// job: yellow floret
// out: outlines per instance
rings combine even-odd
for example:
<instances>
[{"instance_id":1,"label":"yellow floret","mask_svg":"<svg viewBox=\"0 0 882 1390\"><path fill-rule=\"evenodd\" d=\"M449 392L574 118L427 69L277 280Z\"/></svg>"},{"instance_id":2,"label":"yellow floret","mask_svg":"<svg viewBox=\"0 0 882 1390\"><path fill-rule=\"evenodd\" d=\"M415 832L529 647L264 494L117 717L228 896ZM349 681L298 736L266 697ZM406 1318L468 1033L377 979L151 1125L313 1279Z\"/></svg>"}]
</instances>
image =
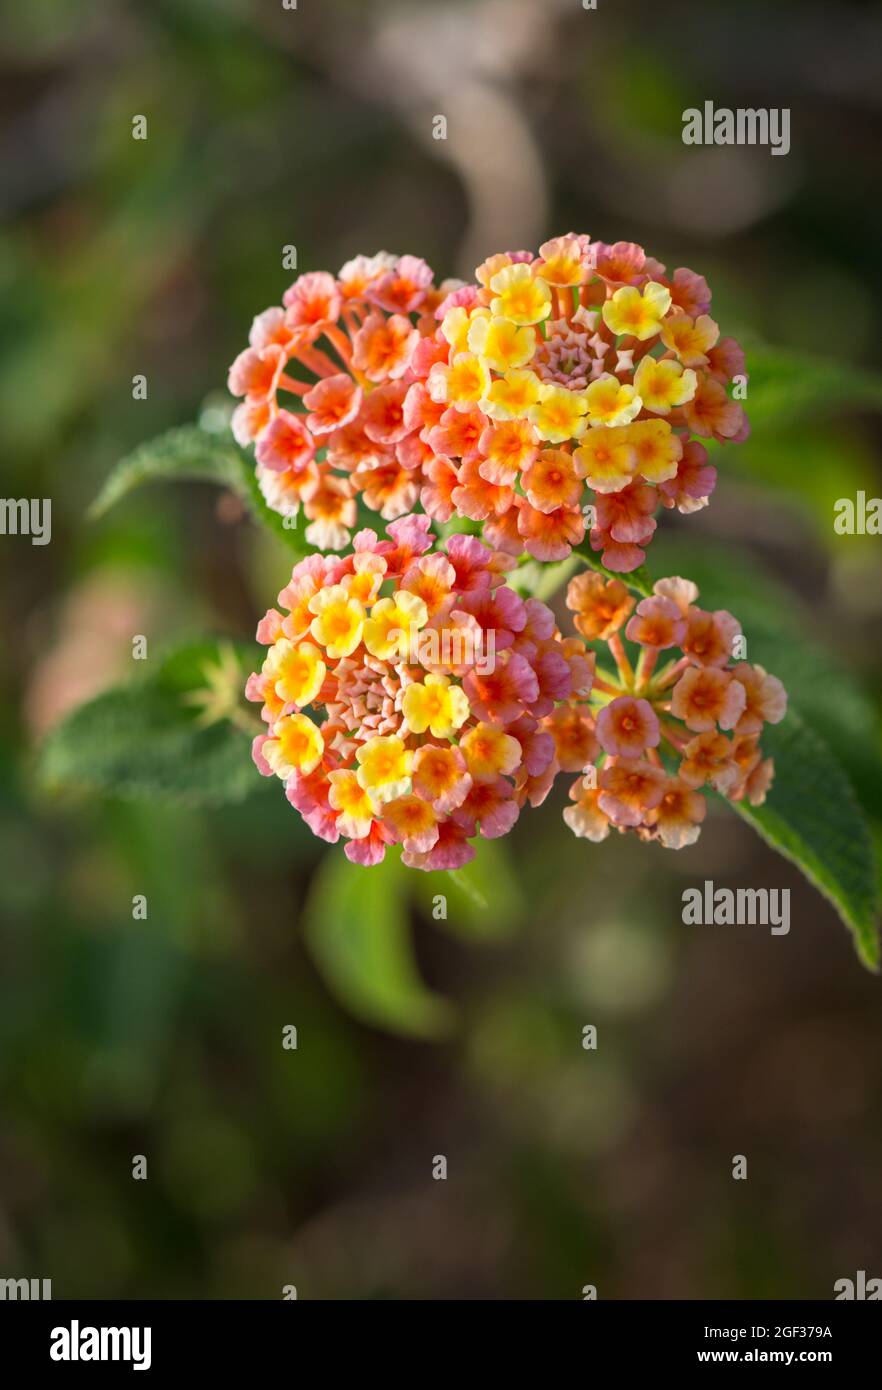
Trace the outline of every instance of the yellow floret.
<instances>
[{"instance_id":1,"label":"yellow floret","mask_svg":"<svg viewBox=\"0 0 882 1390\"><path fill-rule=\"evenodd\" d=\"M356 755L359 766L356 774L359 785L370 794L375 802L384 803L407 794L411 788L411 769L413 756L400 737L394 735L373 737L358 748Z\"/></svg>"},{"instance_id":2,"label":"yellow floret","mask_svg":"<svg viewBox=\"0 0 882 1390\"><path fill-rule=\"evenodd\" d=\"M407 727L414 733L424 733L428 728L434 737L448 737L466 721L470 711L468 699L461 687L451 685L449 678L439 675L428 675L424 683L415 682L406 687L403 697L402 708Z\"/></svg>"},{"instance_id":3,"label":"yellow floret","mask_svg":"<svg viewBox=\"0 0 882 1390\"><path fill-rule=\"evenodd\" d=\"M520 326L534 325L545 319L551 311L551 292L546 282L540 277L534 277L531 267L523 263L516 263L501 270L491 278L490 287L496 297L491 301L490 308L493 315L503 317Z\"/></svg>"},{"instance_id":4,"label":"yellow floret","mask_svg":"<svg viewBox=\"0 0 882 1390\"><path fill-rule=\"evenodd\" d=\"M333 660L350 655L361 642L364 623L364 609L361 603L351 597L344 586L337 584L321 590L310 599L308 606L314 616L310 625L311 634Z\"/></svg>"},{"instance_id":5,"label":"yellow floret","mask_svg":"<svg viewBox=\"0 0 882 1390\"><path fill-rule=\"evenodd\" d=\"M642 292L633 286L625 286L617 290L603 306L602 314L605 324L615 335L631 335L642 341L652 337L660 331L661 322L671 305L671 291L656 282L650 282L643 287Z\"/></svg>"}]
</instances>

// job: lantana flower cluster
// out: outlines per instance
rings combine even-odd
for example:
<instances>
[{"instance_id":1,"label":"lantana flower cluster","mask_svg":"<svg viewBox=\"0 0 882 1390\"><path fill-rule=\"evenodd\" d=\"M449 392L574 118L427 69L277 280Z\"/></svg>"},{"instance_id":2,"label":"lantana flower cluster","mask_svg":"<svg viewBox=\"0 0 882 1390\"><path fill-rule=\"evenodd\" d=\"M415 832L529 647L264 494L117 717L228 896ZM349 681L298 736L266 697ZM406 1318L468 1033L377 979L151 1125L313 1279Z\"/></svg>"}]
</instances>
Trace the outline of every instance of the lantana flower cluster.
<instances>
[{"instance_id":1,"label":"lantana flower cluster","mask_svg":"<svg viewBox=\"0 0 882 1390\"><path fill-rule=\"evenodd\" d=\"M459 868L474 856L473 837L498 837L510 830L525 803L543 797L558 768L554 738L544 724L560 703L589 694L593 663L581 638L562 638L550 609L535 598L522 599L504 580L512 558L467 535L452 535L441 549L434 544L428 516L410 516L391 523L383 540L371 529L359 530L347 555L313 555L298 563L277 602L260 623L257 639L270 648L260 671L251 675L245 693L260 704L267 729L254 740L253 755L260 771L284 781L287 797L316 835L332 843L344 838L347 857L364 866L381 862L389 845L400 844L405 864L426 870Z\"/></svg>"},{"instance_id":2,"label":"lantana flower cluster","mask_svg":"<svg viewBox=\"0 0 882 1390\"><path fill-rule=\"evenodd\" d=\"M703 610L690 580L665 578L639 603L619 578L591 571L572 579L566 596L579 636L562 636L550 608L505 581L521 558L554 563L589 545L608 570L628 574L643 562L660 506L688 513L705 506L717 480L706 445L745 440L750 428L732 385L744 377L744 352L711 318L708 282L689 268L668 271L632 242L606 244L572 232L529 251L494 254L476 269L474 281L436 284L430 266L414 256L356 256L337 273L301 274L278 305L258 315L229 375L236 439L254 445L259 486L270 507L286 516L305 515L305 540L320 551L301 561L257 632L269 653L246 687L266 726L252 746L259 771L283 780L288 799L314 832L361 865L377 864L394 844L409 867L455 870L473 857L475 838L507 834L526 805L540 805L559 774L578 773L564 818L576 835L599 842L615 829L677 849L696 841L706 812L705 790L760 805L772 781L773 765L759 747L763 726L783 719L787 698L780 681L746 659L739 623L729 612ZM377 513L388 523L384 538L358 520L360 512ZM455 533L438 543L432 526Z\"/></svg>"},{"instance_id":3,"label":"lantana flower cluster","mask_svg":"<svg viewBox=\"0 0 882 1390\"><path fill-rule=\"evenodd\" d=\"M272 306L254 318L247 348L237 356L229 371L228 389L243 400L233 413L232 430L241 446L254 441L258 482L270 508L293 519L304 509L306 541L322 550L344 550L356 525L358 496L366 509L392 521L415 510L426 479L422 468L433 460L433 450L404 419L404 399L420 368L420 346L438 329L434 310L459 280L435 288L432 269L421 258L380 253L372 257L358 256L346 263L336 276L323 271L302 274L284 294L282 306Z\"/></svg>"},{"instance_id":4,"label":"lantana flower cluster","mask_svg":"<svg viewBox=\"0 0 882 1390\"><path fill-rule=\"evenodd\" d=\"M538 251L495 254L476 269L474 283L448 282L437 288L427 263L412 256L357 257L335 276L322 272L303 274L285 294L283 304L256 317L248 346L230 368L229 389L242 399L232 423L240 444L254 440L260 486L272 508L293 515L304 506L307 540L323 549L343 550L356 523L356 498L389 521L420 507L441 524L456 516L479 522L493 549L546 561L563 559L586 538L608 569L627 573L642 564L659 505L690 512L705 505L717 479L703 440L742 441L749 432L744 410L727 388L744 371L744 354L709 315L711 292L703 277L683 267L671 273L634 243L593 242L585 235L568 234L544 243Z\"/></svg>"},{"instance_id":5,"label":"lantana flower cluster","mask_svg":"<svg viewBox=\"0 0 882 1390\"><path fill-rule=\"evenodd\" d=\"M557 759L562 769L581 773L569 792L573 803L563 815L575 835L600 842L615 828L676 850L697 840L706 811L705 790L712 788L730 800L762 804L773 778L773 761L762 756L759 739L765 724L777 724L786 713L787 699L782 683L759 666L737 658L743 639L738 621L727 610L707 611L697 606L698 587L683 578L665 578L655 583L652 596L637 602L620 580L589 571L572 579L567 590L567 606L574 612L576 628L596 649L605 644L608 664L598 655L590 700L572 699L545 722L555 735ZM633 645L630 655L623 638Z\"/></svg>"}]
</instances>

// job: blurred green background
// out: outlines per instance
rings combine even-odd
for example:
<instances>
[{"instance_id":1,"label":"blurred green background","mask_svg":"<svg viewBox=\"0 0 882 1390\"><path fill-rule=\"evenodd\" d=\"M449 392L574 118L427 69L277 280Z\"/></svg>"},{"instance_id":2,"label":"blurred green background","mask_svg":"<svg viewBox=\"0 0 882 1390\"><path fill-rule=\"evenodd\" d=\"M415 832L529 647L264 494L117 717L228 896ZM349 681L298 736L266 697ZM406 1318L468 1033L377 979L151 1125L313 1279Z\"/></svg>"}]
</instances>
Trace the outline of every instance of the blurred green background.
<instances>
[{"instance_id":1,"label":"blurred green background","mask_svg":"<svg viewBox=\"0 0 882 1390\"><path fill-rule=\"evenodd\" d=\"M877 4L728 4L490 0L456 4L256 0L34 1L5 10L0 39L3 494L53 498L52 545L2 538L0 705L0 1276L52 1277L54 1297L278 1298L289 1283L305 1298L576 1298L592 1283L601 1298L831 1297L835 1278L882 1271L880 982L861 968L835 911L733 815L714 814L696 846L677 855L618 836L599 847L575 840L560 820L566 787L521 822L489 872L487 913L453 892L446 924L401 890L398 906L429 988L450 1002L415 1000L428 1039L371 1025L332 990L304 941L302 911L324 853L277 790L260 782L239 806L209 811L40 790L34 748L66 711L131 671L131 635L148 634L151 649L206 629L248 641L291 563L218 492L198 485L145 489L95 525L84 514L115 461L166 427L215 416L253 314L282 296L282 246L296 244L301 269L328 268L381 248L425 256L440 277L467 272L490 251L529 245L568 229L640 241L653 256L707 274L722 330L836 363L836 388L782 389L746 446L725 451L711 507L693 518L662 517L651 569L734 567L754 608L782 606L835 667L852 672L879 717L882 614L878 538L834 536L833 501L879 487L879 420L849 388L850 372L871 369L878 340L882 11ZM683 147L680 112L703 103L791 108L792 152ZM683 927L680 893L701 881L792 889L792 929ZM848 769L878 824L877 748L855 747ZM148 1156L148 1181L132 1181L132 1155ZM732 1182L734 1154L748 1156L748 1182ZM132 895L148 896L148 920L131 919ZM147 374L148 399L132 401L133 374ZM448 141L431 139L433 115L447 115ZM147 115L148 140L131 139L133 115ZM581 1049L585 1024L599 1028L598 1051ZM448 1181L431 1179L436 1154L448 1158ZM286 1024L298 1028L297 1051L281 1048Z\"/></svg>"}]
</instances>

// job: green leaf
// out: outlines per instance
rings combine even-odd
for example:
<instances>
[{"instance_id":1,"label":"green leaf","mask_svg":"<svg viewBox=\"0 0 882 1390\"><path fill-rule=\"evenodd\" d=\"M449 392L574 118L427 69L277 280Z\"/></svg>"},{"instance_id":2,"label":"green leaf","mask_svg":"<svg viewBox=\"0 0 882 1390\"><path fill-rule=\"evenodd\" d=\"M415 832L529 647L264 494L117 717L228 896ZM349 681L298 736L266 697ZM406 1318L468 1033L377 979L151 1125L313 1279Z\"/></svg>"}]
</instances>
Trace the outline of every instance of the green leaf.
<instances>
[{"instance_id":1,"label":"green leaf","mask_svg":"<svg viewBox=\"0 0 882 1390\"><path fill-rule=\"evenodd\" d=\"M408 911L408 876L414 872L403 867L397 854L388 851L382 864L368 868L351 864L338 845L325 856L314 876L305 910L304 933L310 951L329 988L348 1010L364 1021L399 1034L430 1039L447 1033L454 1017L451 1004L429 991L420 978L413 954Z\"/></svg>"},{"instance_id":2,"label":"green leaf","mask_svg":"<svg viewBox=\"0 0 882 1390\"><path fill-rule=\"evenodd\" d=\"M657 552L665 573L686 573L699 585L701 606L728 609L740 620L747 643L747 660L760 664L782 680L788 692L789 712L780 727L766 726L761 739L764 753L775 758L775 781L765 807L735 807L772 845L799 865L808 878L829 897L853 932L861 958L875 969L879 958L877 927L877 870L868 819L882 799L882 765L878 756L878 718L872 701L844 666L817 639L817 619L755 558L720 544L712 548L663 538Z\"/></svg>"},{"instance_id":3,"label":"green leaf","mask_svg":"<svg viewBox=\"0 0 882 1390\"><path fill-rule=\"evenodd\" d=\"M191 425L174 429L143 445L115 465L90 509L90 517L98 519L133 490L150 482L195 480L206 481L231 490L245 503L254 519L275 535L294 553L302 556L315 550L305 539L301 531L302 517L297 517L297 524L285 525L283 517L269 508L260 490L253 461L236 443L231 436L221 435Z\"/></svg>"},{"instance_id":4,"label":"green leaf","mask_svg":"<svg viewBox=\"0 0 882 1390\"><path fill-rule=\"evenodd\" d=\"M733 481L779 494L774 500L795 512L811 514L820 523L819 534L829 545L839 540L832 528L835 501L841 496L853 496L861 488L871 491L874 481L874 459L870 441L851 429L844 429L841 421L832 419L827 422L809 420L762 427L744 444L722 454L722 466L730 486Z\"/></svg>"},{"instance_id":5,"label":"green leaf","mask_svg":"<svg viewBox=\"0 0 882 1390\"><path fill-rule=\"evenodd\" d=\"M38 770L41 782L50 789L70 788L208 806L241 800L262 785L250 757L249 734L226 719L205 727L190 696L206 684L206 674L221 667L225 652L236 651L238 691L242 690L250 665L249 646L206 640L183 645L157 663L155 670L105 692L75 710L48 735L39 753ZM249 717L243 709L239 713L243 720Z\"/></svg>"},{"instance_id":6,"label":"green leaf","mask_svg":"<svg viewBox=\"0 0 882 1390\"><path fill-rule=\"evenodd\" d=\"M765 841L800 868L807 878L830 900L847 926L851 929L859 957L869 969L878 970L880 959L876 865L868 823L837 760L795 711L791 711L780 726L766 728L763 735L763 752L775 759L775 780L765 805L756 808L743 803L734 809L756 828Z\"/></svg>"},{"instance_id":7,"label":"green leaf","mask_svg":"<svg viewBox=\"0 0 882 1390\"><path fill-rule=\"evenodd\" d=\"M749 381L745 406L753 428L823 412L830 413L856 408L882 409L882 378L837 358L827 359L771 347L758 345L748 348L746 366Z\"/></svg>"},{"instance_id":8,"label":"green leaf","mask_svg":"<svg viewBox=\"0 0 882 1390\"><path fill-rule=\"evenodd\" d=\"M587 538L574 548L574 553L578 554L584 563L608 579L619 579L628 587L643 597L651 596L653 582L644 565L628 573L618 573L611 571L604 566L597 555L590 547L590 543Z\"/></svg>"}]
</instances>

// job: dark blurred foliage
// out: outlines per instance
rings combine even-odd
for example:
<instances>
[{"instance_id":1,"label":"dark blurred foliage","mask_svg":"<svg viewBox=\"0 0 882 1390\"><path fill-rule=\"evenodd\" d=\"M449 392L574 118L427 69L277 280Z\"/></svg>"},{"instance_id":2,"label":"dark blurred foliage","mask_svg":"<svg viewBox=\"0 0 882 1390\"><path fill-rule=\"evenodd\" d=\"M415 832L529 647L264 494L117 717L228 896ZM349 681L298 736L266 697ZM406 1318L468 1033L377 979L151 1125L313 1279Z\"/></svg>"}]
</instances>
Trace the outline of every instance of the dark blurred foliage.
<instances>
[{"instance_id":1,"label":"dark blurred foliage","mask_svg":"<svg viewBox=\"0 0 882 1390\"><path fill-rule=\"evenodd\" d=\"M213 407L253 314L282 294L281 247L296 244L301 268L337 268L349 255L383 248L426 256L440 276L466 271L487 253L569 229L641 241L654 256L707 273L723 328L868 367L878 338L882 14L878 5L730 4L489 0L447 5L263 0L153 0L149 3L35 1L5 8L0 41L4 229L1 238L3 493L53 497L52 545L3 539L0 791L2 951L0 994L0 1275L52 1277L55 1296L278 1297L289 1282L305 1297L576 1297L591 1282L603 1297L830 1297L835 1278L882 1268L879 981L863 972L832 909L734 817L713 817L696 847L675 855L622 838L598 847L574 840L560 820L562 793L517 827L510 862L527 912L516 932L489 906L498 940L470 940L415 919L418 956L428 982L458 1006L447 1040L419 1043L360 1025L328 992L303 945L298 918L321 851L279 795L261 784L243 806L210 812L42 795L34 786L33 743L66 709L130 670L130 635L145 632L154 651L171 637L207 629L247 638L285 576L286 557L200 486L145 490L96 527L83 514L113 462L142 440ZM879 696L879 540L833 537L831 501L860 487L879 493L877 421L821 411L727 454L712 507L675 529L678 544L733 542L771 567L801 601L813 632ZM792 888L792 932L682 926L680 891L701 880ZM793 151L684 148L681 110L711 97L717 105L791 107ZM732 1155L748 1156L749 1181L732 1182ZM132 374L148 375L148 400L132 402ZM448 1156L448 1182L431 1180L432 1155ZM149 1181L132 1181L132 1155L148 1156ZM447 115L449 141L431 140L433 114ZM599 1050L581 1050L584 1024L598 1025ZM148 140L131 140L132 115L148 116ZM148 921L130 918L135 893L148 895ZM287 1023L298 1026L298 1051L280 1047Z\"/></svg>"}]
</instances>

